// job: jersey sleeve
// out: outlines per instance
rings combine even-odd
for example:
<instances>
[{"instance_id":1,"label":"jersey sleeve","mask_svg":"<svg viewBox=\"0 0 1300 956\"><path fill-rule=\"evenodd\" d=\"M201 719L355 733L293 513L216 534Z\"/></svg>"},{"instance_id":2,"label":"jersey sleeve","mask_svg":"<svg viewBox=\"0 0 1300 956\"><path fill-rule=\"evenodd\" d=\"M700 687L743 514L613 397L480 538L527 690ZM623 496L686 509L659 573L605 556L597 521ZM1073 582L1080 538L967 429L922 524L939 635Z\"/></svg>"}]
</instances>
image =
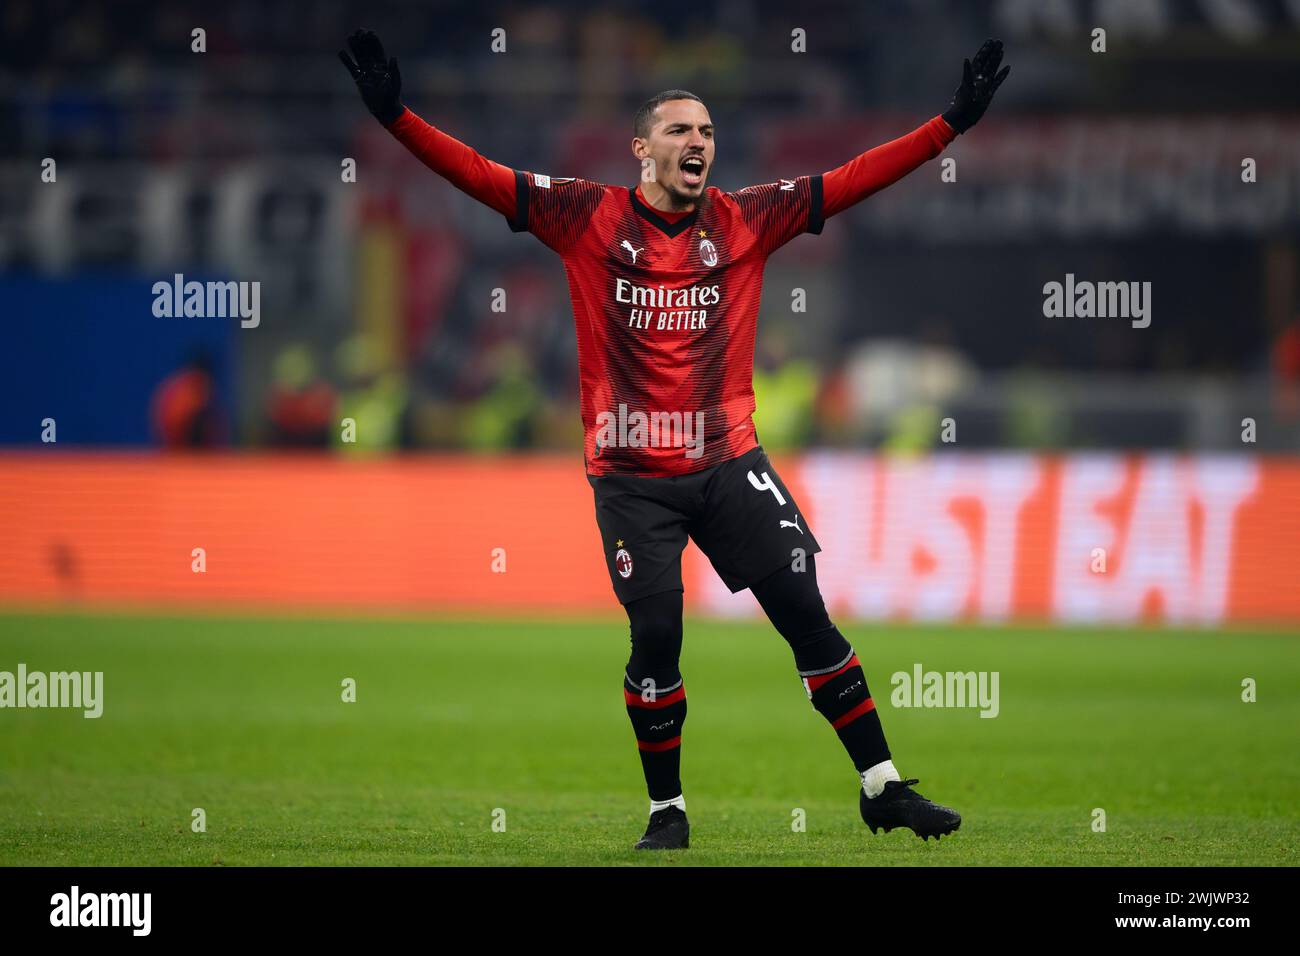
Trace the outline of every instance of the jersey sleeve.
<instances>
[{"instance_id":1,"label":"jersey sleeve","mask_svg":"<svg viewBox=\"0 0 1300 956\"><path fill-rule=\"evenodd\" d=\"M509 215L515 204L515 170L487 159L470 147L426 122L408 108L388 128L391 134L424 164L470 196L505 215Z\"/></svg>"},{"instance_id":2,"label":"jersey sleeve","mask_svg":"<svg viewBox=\"0 0 1300 956\"><path fill-rule=\"evenodd\" d=\"M744 222L765 254L770 253L804 232L816 234L821 233L824 223L822 176L816 175L792 179L782 179L774 183L751 186L729 194L739 209Z\"/></svg>"},{"instance_id":3,"label":"jersey sleeve","mask_svg":"<svg viewBox=\"0 0 1300 956\"><path fill-rule=\"evenodd\" d=\"M515 208L508 218L511 230L516 232L529 231L554 251L562 253L575 243L584 232L606 193L606 187L602 184L570 177L559 178L537 173L515 171Z\"/></svg>"},{"instance_id":4,"label":"jersey sleeve","mask_svg":"<svg viewBox=\"0 0 1300 956\"><path fill-rule=\"evenodd\" d=\"M913 132L871 149L837 168L824 174L824 216L833 216L897 181L938 155L957 135L941 116L937 116Z\"/></svg>"}]
</instances>

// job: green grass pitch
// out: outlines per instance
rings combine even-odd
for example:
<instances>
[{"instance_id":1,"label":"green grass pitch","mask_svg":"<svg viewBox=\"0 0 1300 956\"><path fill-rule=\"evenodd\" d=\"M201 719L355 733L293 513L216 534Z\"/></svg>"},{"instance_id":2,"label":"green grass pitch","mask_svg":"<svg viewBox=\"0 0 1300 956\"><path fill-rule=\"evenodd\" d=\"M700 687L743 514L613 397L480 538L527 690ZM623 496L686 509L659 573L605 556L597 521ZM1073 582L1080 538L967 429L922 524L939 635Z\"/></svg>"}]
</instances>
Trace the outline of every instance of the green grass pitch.
<instances>
[{"instance_id":1,"label":"green grass pitch","mask_svg":"<svg viewBox=\"0 0 1300 956\"><path fill-rule=\"evenodd\" d=\"M631 851L645 824L647 802L619 684L628 648L626 625L615 621L427 619L0 614L0 669L104 671L105 709L98 721L68 710L0 710L0 865L832 864L837 865L1294 865L1300 825L1300 637L1289 633L897 625L845 626L860 655L900 771L922 779L918 790L964 814L959 833L936 844L899 830L873 837L857 817L857 778L832 731L807 702L785 643L766 624L688 620L683 665L690 708L684 731L683 774L693 831L690 851L652 856ZM929 671L999 671L1000 715L986 720L972 710L892 707L890 676L919 662ZM1258 702L1241 701L1241 681L1257 680ZM191 832L192 809L206 811L206 833ZM357 702L342 702L341 682L357 681ZM1092 832L1094 807L1106 811L1106 833ZM807 815L804 833L791 828L796 807ZM492 829L497 808L504 811L504 833Z\"/></svg>"}]
</instances>

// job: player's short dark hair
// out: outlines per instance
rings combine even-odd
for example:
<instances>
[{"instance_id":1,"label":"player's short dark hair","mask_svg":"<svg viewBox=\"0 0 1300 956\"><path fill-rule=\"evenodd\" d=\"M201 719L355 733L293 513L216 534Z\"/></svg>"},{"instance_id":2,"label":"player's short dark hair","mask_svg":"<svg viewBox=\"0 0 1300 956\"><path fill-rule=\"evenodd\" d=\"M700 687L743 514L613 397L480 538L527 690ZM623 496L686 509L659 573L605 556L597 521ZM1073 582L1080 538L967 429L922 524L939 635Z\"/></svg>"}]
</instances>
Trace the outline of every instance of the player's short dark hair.
<instances>
[{"instance_id":1,"label":"player's short dark hair","mask_svg":"<svg viewBox=\"0 0 1300 956\"><path fill-rule=\"evenodd\" d=\"M659 106L668 101L677 100L691 100L702 103L702 99L693 93L679 89L674 89L661 92L648 100L637 110L634 120L634 136L641 138L645 138L649 136L654 116Z\"/></svg>"}]
</instances>

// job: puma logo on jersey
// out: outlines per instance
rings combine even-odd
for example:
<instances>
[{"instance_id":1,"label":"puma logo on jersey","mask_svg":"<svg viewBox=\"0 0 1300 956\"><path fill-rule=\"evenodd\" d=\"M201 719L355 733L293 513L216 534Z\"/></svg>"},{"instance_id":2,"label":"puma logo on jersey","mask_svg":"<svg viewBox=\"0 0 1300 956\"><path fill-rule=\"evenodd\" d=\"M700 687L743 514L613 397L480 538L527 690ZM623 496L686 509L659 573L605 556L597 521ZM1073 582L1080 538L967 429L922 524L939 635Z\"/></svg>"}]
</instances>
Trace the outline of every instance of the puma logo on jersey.
<instances>
[{"instance_id":1,"label":"puma logo on jersey","mask_svg":"<svg viewBox=\"0 0 1300 956\"><path fill-rule=\"evenodd\" d=\"M791 191L795 189L795 182L787 179L781 179L780 182L781 183L780 188L781 191Z\"/></svg>"},{"instance_id":2,"label":"puma logo on jersey","mask_svg":"<svg viewBox=\"0 0 1300 956\"><path fill-rule=\"evenodd\" d=\"M799 531L801 535L804 533L803 529L798 526L799 517L797 513L796 513L794 522L784 520L780 520L780 529L789 528L793 528Z\"/></svg>"},{"instance_id":3,"label":"puma logo on jersey","mask_svg":"<svg viewBox=\"0 0 1300 956\"><path fill-rule=\"evenodd\" d=\"M625 239L621 242L621 247L627 250L631 254L632 264L636 264L637 255L644 250L644 247L639 248L635 248L631 245L630 241Z\"/></svg>"}]
</instances>

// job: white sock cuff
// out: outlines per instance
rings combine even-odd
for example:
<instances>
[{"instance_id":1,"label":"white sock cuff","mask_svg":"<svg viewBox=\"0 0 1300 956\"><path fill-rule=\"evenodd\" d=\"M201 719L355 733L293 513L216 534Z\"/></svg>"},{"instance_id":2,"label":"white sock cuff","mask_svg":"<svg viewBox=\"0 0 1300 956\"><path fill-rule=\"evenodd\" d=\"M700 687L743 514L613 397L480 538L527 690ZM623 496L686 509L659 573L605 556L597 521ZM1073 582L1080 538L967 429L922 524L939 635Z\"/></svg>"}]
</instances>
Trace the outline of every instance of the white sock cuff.
<instances>
[{"instance_id":1,"label":"white sock cuff","mask_svg":"<svg viewBox=\"0 0 1300 956\"><path fill-rule=\"evenodd\" d=\"M882 792L887 781L897 781L902 780L891 760L885 760L861 772L862 785L867 798L874 798Z\"/></svg>"},{"instance_id":2,"label":"white sock cuff","mask_svg":"<svg viewBox=\"0 0 1300 956\"><path fill-rule=\"evenodd\" d=\"M679 795L666 801L659 801L651 800L650 805L650 812L651 814L664 809L670 806L674 806L685 812L685 804L684 795Z\"/></svg>"}]
</instances>

